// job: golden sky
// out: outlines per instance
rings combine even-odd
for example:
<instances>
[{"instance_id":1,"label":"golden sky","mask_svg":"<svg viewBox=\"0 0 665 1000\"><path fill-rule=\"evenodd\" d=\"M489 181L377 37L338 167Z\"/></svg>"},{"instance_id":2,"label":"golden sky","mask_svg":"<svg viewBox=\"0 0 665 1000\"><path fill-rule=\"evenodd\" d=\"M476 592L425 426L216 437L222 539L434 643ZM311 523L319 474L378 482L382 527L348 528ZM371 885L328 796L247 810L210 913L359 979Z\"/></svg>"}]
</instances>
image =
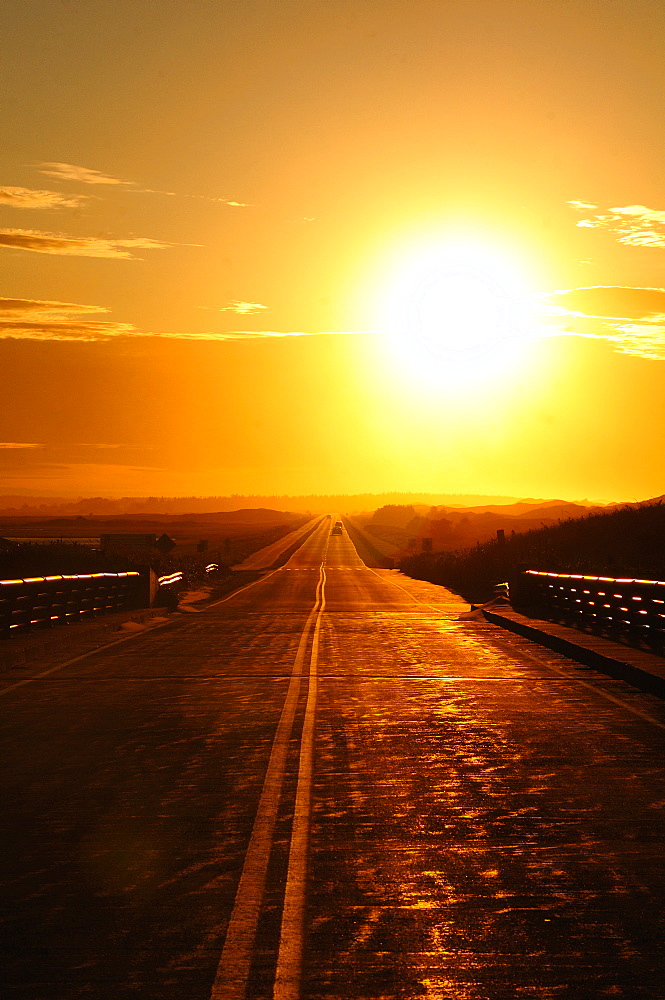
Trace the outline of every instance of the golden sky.
<instances>
[{"instance_id":1,"label":"golden sky","mask_svg":"<svg viewBox=\"0 0 665 1000\"><path fill-rule=\"evenodd\" d=\"M161 495L410 491L628 500L663 494L665 407L665 130L665 5L653 0L32 0L0 6L2 125L0 160L0 491L64 495Z\"/></svg>"}]
</instances>

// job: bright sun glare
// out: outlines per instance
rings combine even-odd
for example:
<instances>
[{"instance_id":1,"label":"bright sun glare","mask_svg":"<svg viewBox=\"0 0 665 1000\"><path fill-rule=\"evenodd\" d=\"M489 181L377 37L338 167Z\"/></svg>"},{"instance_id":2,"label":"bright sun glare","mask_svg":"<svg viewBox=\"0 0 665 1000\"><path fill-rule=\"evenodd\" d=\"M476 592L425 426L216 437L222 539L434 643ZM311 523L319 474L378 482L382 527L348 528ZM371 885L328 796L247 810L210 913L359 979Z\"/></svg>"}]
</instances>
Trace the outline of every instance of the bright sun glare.
<instances>
[{"instance_id":1,"label":"bright sun glare","mask_svg":"<svg viewBox=\"0 0 665 1000\"><path fill-rule=\"evenodd\" d=\"M519 364L521 349L527 341L529 292L517 269L508 256L475 244L457 241L443 246L431 247L400 263L386 299L385 325L389 332L392 351L402 369L408 368L421 381L433 381L467 388L474 383L481 384Z\"/></svg>"}]
</instances>

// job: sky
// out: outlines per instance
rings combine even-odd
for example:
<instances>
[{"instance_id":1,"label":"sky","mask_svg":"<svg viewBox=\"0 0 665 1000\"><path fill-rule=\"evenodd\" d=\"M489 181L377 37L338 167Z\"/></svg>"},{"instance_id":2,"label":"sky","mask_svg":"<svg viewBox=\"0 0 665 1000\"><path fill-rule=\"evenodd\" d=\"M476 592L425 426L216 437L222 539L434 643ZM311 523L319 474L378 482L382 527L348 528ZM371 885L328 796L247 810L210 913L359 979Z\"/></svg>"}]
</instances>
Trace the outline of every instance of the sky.
<instances>
[{"instance_id":1,"label":"sky","mask_svg":"<svg viewBox=\"0 0 665 1000\"><path fill-rule=\"evenodd\" d=\"M665 255L664 4L656 0L33 0L1 3L0 122L0 493L66 496L288 494L417 491L621 501L665 494Z\"/></svg>"}]
</instances>

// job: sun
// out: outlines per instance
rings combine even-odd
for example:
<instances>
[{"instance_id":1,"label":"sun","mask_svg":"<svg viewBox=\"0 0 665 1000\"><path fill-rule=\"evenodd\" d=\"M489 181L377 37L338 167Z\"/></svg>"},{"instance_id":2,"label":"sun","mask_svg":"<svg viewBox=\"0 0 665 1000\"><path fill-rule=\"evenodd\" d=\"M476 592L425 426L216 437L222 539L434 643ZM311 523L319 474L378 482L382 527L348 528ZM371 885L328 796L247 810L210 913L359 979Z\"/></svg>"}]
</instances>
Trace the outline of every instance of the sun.
<instances>
[{"instance_id":1,"label":"sun","mask_svg":"<svg viewBox=\"0 0 665 1000\"><path fill-rule=\"evenodd\" d=\"M391 352L402 367L413 371L422 379L469 386L473 382L480 384L519 363L520 351L527 339L530 292L526 281L510 257L494 248L465 241L455 241L427 248L404 259L397 265L384 300L384 325L389 337Z\"/></svg>"}]
</instances>

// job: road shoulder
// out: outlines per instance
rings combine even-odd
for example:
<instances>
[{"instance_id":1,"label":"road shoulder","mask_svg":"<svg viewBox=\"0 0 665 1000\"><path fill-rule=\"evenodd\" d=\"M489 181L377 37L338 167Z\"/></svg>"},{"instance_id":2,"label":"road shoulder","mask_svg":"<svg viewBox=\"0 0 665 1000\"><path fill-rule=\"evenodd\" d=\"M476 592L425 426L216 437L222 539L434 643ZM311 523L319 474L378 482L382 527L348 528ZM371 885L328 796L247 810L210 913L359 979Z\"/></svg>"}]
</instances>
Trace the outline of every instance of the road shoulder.
<instances>
[{"instance_id":1,"label":"road shoulder","mask_svg":"<svg viewBox=\"0 0 665 1000\"><path fill-rule=\"evenodd\" d=\"M507 603L478 609L487 621L518 634L581 663L623 680L642 690L665 698L665 659L647 651L618 643L604 637L584 632L544 620L531 618L516 612Z\"/></svg>"}]
</instances>

